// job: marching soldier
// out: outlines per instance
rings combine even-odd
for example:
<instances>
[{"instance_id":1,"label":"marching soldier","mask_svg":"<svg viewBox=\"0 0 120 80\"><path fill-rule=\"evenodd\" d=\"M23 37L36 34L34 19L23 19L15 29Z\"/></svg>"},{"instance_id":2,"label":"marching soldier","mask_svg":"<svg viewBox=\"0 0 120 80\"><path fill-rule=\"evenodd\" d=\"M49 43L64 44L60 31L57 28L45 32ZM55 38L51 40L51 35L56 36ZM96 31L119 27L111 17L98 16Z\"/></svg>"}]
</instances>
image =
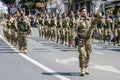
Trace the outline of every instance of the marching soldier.
<instances>
[{"instance_id":1,"label":"marching soldier","mask_svg":"<svg viewBox=\"0 0 120 80\"><path fill-rule=\"evenodd\" d=\"M117 12L116 18L115 18L113 22L115 23L113 23L114 25L113 29L114 31L114 46L117 42L119 47L120 45L120 12ZM118 42L117 40L118 37Z\"/></svg>"},{"instance_id":2,"label":"marching soldier","mask_svg":"<svg viewBox=\"0 0 120 80\"><path fill-rule=\"evenodd\" d=\"M39 27L38 26L39 32L39 37L43 37L42 34L43 21L42 13L41 13L38 19Z\"/></svg>"},{"instance_id":3,"label":"marching soldier","mask_svg":"<svg viewBox=\"0 0 120 80\"><path fill-rule=\"evenodd\" d=\"M13 31L12 29L13 33L13 41L14 45L18 45L18 39L17 38L18 36L17 31L18 33L17 21L17 13L14 13L12 26Z\"/></svg>"},{"instance_id":4,"label":"marching soldier","mask_svg":"<svg viewBox=\"0 0 120 80\"><path fill-rule=\"evenodd\" d=\"M66 15L66 13L63 13L62 16L62 29L63 27L62 32L63 35L62 39L62 43L66 42L65 43L65 45L67 45L68 39L68 33L69 23L69 19Z\"/></svg>"},{"instance_id":5,"label":"marching soldier","mask_svg":"<svg viewBox=\"0 0 120 80\"><path fill-rule=\"evenodd\" d=\"M91 16L91 21L92 21L91 25L93 28L92 32L93 30L92 39L96 38L95 37L96 32L97 34L97 24L96 26L97 22L97 15L93 14Z\"/></svg>"},{"instance_id":6,"label":"marching soldier","mask_svg":"<svg viewBox=\"0 0 120 80\"><path fill-rule=\"evenodd\" d=\"M58 13L57 16L57 25L56 29L57 35L57 39L56 43L57 43L60 41L58 40L62 41L60 40L61 34L60 36L60 31L62 27L62 18L60 13Z\"/></svg>"},{"instance_id":7,"label":"marching soldier","mask_svg":"<svg viewBox=\"0 0 120 80\"><path fill-rule=\"evenodd\" d=\"M50 24L51 20L50 22L51 18L50 20L50 15L46 13L44 22L45 26L44 28L45 30L45 38L50 39L50 35L51 33L50 28Z\"/></svg>"},{"instance_id":8,"label":"marching soldier","mask_svg":"<svg viewBox=\"0 0 120 80\"><path fill-rule=\"evenodd\" d=\"M14 22L14 17L12 13L10 20L11 32L11 44L14 44L14 38L15 28L14 24L13 20Z\"/></svg>"},{"instance_id":9,"label":"marching soldier","mask_svg":"<svg viewBox=\"0 0 120 80\"><path fill-rule=\"evenodd\" d=\"M55 41L56 33L57 20L57 19L54 13L52 13L51 20L51 40Z\"/></svg>"},{"instance_id":10,"label":"marching soldier","mask_svg":"<svg viewBox=\"0 0 120 80\"><path fill-rule=\"evenodd\" d=\"M112 20L113 19L109 18L109 14L106 14L105 24L104 31L104 44L106 40L108 37L108 44L111 44L111 37L112 31L111 33L112 28L111 30L112 26L111 23L112 25Z\"/></svg>"},{"instance_id":11,"label":"marching soldier","mask_svg":"<svg viewBox=\"0 0 120 80\"><path fill-rule=\"evenodd\" d=\"M69 23L70 29L68 30L69 32L68 40L70 40L68 42L70 48L71 44L73 47L75 44L74 45L75 33L75 26L74 25L75 21L75 17L73 11L71 11L69 17Z\"/></svg>"},{"instance_id":12,"label":"marching soldier","mask_svg":"<svg viewBox=\"0 0 120 80\"><path fill-rule=\"evenodd\" d=\"M4 15L3 21L1 22L3 26L3 28L4 38L8 40L9 41L8 37L9 35L8 36L9 31L10 27L9 29L10 26L8 26L8 22L10 18L9 16L8 18ZM9 25L10 25L10 24L9 23Z\"/></svg>"},{"instance_id":13,"label":"marching soldier","mask_svg":"<svg viewBox=\"0 0 120 80\"><path fill-rule=\"evenodd\" d=\"M78 50L79 52L79 65L81 69L81 76L83 76L90 73L88 71L87 69L90 57L90 55L92 51L91 46L91 41L92 43L91 39L92 33L91 20L88 16L87 18L87 13L86 8L82 8L80 11L81 18L80 19L79 23L76 25L78 25L77 34L79 38Z\"/></svg>"},{"instance_id":14,"label":"marching soldier","mask_svg":"<svg viewBox=\"0 0 120 80\"><path fill-rule=\"evenodd\" d=\"M44 37L46 36L44 36L45 32L45 13L42 13L41 20L41 36Z\"/></svg>"},{"instance_id":15,"label":"marching soldier","mask_svg":"<svg viewBox=\"0 0 120 80\"><path fill-rule=\"evenodd\" d=\"M102 17L102 13L100 12L98 12L97 17L97 26L99 37L99 42L102 43L103 43L103 39L104 31L105 21Z\"/></svg>"},{"instance_id":16,"label":"marching soldier","mask_svg":"<svg viewBox=\"0 0 120 80\"><path fill-rule=\"evenodd\" d=\"M24 15L25 14L21 12L20 15L20 16L17 23L18 29L18 37L19 49L20 51L26 54L27 52L27 44L28 34L31 34L31 28L29 20L28 22L29 19Z\"/></svg>"}]
</instances>

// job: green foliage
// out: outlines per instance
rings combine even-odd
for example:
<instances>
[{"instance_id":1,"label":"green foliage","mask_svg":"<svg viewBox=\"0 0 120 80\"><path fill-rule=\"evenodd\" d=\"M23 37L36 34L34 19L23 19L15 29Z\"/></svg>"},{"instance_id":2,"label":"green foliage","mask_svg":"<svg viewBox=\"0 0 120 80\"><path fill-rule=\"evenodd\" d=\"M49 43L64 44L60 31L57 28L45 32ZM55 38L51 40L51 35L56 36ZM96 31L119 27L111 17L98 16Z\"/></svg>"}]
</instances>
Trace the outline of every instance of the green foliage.
<instances>
[{"instance_id":1,"label":"green foliage","mask_svg":"<svg viewBox=\"0 0 120 80\"><path fill-rule=\"evenodd\" d=\"M114 13L115 11L115 7L112 7L108 9L105 11L109 13Z\"/></svg>"}]
</instances>

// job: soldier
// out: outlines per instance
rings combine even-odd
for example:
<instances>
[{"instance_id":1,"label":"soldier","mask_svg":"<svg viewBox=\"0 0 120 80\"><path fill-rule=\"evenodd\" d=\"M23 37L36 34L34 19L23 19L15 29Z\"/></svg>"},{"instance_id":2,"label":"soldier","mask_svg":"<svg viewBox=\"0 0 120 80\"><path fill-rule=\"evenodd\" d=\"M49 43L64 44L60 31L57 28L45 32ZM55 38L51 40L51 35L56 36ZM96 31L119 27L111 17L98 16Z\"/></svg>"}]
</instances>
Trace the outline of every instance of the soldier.
<instances>
[{"instance_id":1,"label":"soldier","mask_svg":"<svg viewBox=\"0 0 120 80\"><path fill-rule=\"evenodd\" d=\"M81 69L81 76L83 76L90 73L88 71L87 69L90 57L91 51L92 53L91 44L91 39L92 33L91 20L88 16L87 18L87 13L86 8L81 8L80 13L81 17L79 23L76 25L78 25L77 34L79 38L78 50L79 52L79 66Z\"/></svg>"},{"instance_id":2,"label":"soldier","mask_svg":"<svg viewBox=\"0 0 120 80\"><path fill-rule=\"evenodd\" d=\"M17 27L18 25L18 37L19 49L20 51L26 54L27 52L27 44L28 34L31 34L31 28L29 20L28 22L29 19L24 15L25 14L21 12L20 15L20 16L18 20Z\"/></svg>"},{"instance_id":3,"label":"soldier","mask_svg":"<svg viewBox=\"0 0 120 80\"><path fill-rule=\"evenodd\" d=\"M18 33L17 20L17 13L18 12L14 13L12 25L13 33L13 41L14 45L18 45L18 39L17 38L18 36L17 31Z\"/></svg>"},{"instance_id":4,"label":"soldier","mask_svg":"<svg viewBox=\"0 0 120 80\"><path fill-rule=\"evenodd\" d=\"M102 43L103 43L103 37L104 31L105 21L102 16L102 13L100 12L98 12L97 17L97 26L99 37L99 42Z\"/></svg>"},{"instance_id":5,"label":"soldier","mask_svg":"<svg viewBox=\"0 0 120 80\"><path fill-rule=\"evenodd\" d=\"M42 25L43 27L42 22L42 12L38 18L39 28L38 26L39 32L39 37L42 37Z\"/></svg>"},{"instance_id":6,"label":"soldier","mask_svg":"<svg viewBox=\"0 0 120 80\"><path fill-rule=\"evenodd\" d=\"M40 18L39 23L42 23L40 24L41 26L41 34L42 38L46 36L44 36L45 32L45 22L44 24L45 18L45 13L42 13L41 16L41 20Z\"/></svg>"},{"instance_id":7,"label":"soldier","mask_svg":"<svg viewBox=\"0 0 120 80\"><path fill-rule=\"evenodd\" d=\"M57 16L57 25L56 29L57 35L57 39L56 43L58 43L60 39L61 35L60 36L60 31L62 27L62 18L60 13L58 13ZM61 42L61 41L60 40L60 42Z\"/></svg>"},{"instance_id":8,"label":"soldier","mask_svg":"<svg viewBox=\"0 0 120 80\"><path fill-rule=\"evenodd\" d=\"M57 19L54 13L52 13L51 20L51 26L50 24L51 28L51 40L55 41L56 33L57 20Z\"/></svg>"},{"instance_id":9,"label":"soldier","mask_svg":"<svg viewBox=\"0 0 120 80\"><path fill-rule=\"evenodd\" d=\"M112 20L113 19L109 18L109 14L106 14L105 24L104 31L104 44L106 40L108 37L108 44L111 44L111 36L112 32L110 31L112 30L111 27L112 29L111 23L112 25Z\"/></svg>"},{"instance_id":10,"label":"soldier","mask_svg":"<svg viewBox=\"0 0 120 80\"><path fill-rule=\"evenodd\" d=\"M9 19L9 17L8 18L4 15L3 21L1 22L3 26L3 33L4 33L4 38L8 40L8 37L9 35L8 35L9 30L8 30L9 28L8 28L9 26L8 26L8 19ZM8 36L7 35L8 35Z\"/></svg>"},{"instance_id":11,"label":"soldier","mask_svg":"<svg viewBox=\"0 0 120 80\"><path fill-rule=\"evenodd\" d=\"M66 42L65 43L65 45L67 45L68 39L68 33L69 23L69 19L66 14L67 13L63 13L62 16L62 29L63 27L62 32L63 36L62 34L63 38L62 36L62 43Z\"/></svg>"},{"instance_id":12,"label":"soldier","mask_svg":"<svg viewBox=\"0 0 120 80\"><path fill-rule=\"evenodd\" d=\"M10 20L11 32L11 44L14 44L14 39L15 35L13 34L15 34L15 30L14 21L14 15L12 13Z\"/></svg>"},{"instance_id":13,"label":"soldier","mask_svg":"<svg viewBox=\"0 0 120 80\"><path fill-rule=\"evenodd\" d=\"M51 35L50 30L50 21L51 23L50 15L46 13L44 22L45 26L44 29L45 27L45 39L46 37L49 41L50 37L50 33Z\"/></svg>"},{"instance_id":14,"label":"soldier","mask_svg":"<svg viewBox=\"0 0 120 80\"><path fill-rule=\"evenodd\" d=\"M114 26L113 25L114 35L114 46L117 42L119 47L120 45L120 12L117 12L116 18L115 18L113 22ZM118 37L118 42L117 40Z\"/></svg>"},{"instance_id":15,"label":"soldier","mask_svg":"<svg viewBox=\"0 0 120 80\"><path fill-rule=\"evenodd\" d=\"M95 37L96 32L97 34L97 24L96 26L97 22L97 15L93 14L90 16L92 22L91 25L93 28L92 32L93 30L92 39L96 38Z\"/></svg>"},{"instance_id":16,"label":"soldier","mask_svg":"<svg viewBox=\"0 0 120 80\"><path fill-rule=\"evenodd\" d=\"M75 26L74 25L75 21L75 17L73 11L71 11L69 17L69 23L70 29L67 31L69 31L68 42L70 48L71 44L72 46L76 45L74 44L75 34Z\"/></svg>"}]
</instances>

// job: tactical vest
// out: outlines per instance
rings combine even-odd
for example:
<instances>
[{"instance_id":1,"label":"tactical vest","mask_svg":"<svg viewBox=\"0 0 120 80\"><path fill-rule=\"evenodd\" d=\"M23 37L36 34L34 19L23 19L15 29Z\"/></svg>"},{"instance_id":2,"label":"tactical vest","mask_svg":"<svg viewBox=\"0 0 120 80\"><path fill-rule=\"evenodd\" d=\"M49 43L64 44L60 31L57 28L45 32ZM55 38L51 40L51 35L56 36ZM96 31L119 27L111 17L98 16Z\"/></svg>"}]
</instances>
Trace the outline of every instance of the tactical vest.
<instances>
[{"instance_id":1,"label":"tactical vest","mask_svg":"<svg viewBox=\"0 0 120 80\"><path fill-rule=\"evenodd\" d=\"M47 26L51 25L49 23L50 19L49 18L45 18L44 23L46 26Z\"/></svg>"},{"instance_id":2,"label":"tactical vest","mask_svg":"<svg viewBox=\"0 0 120 80\"><path fill-rule=\"evenodd\" d=\"M62 24L63 28L67 27L67 19L65 18L62 19Z\"/></svg>"},{"instance_id":3,"label":"tactical vest","mask_svg":"<svg viewBox=\"0 0 120 80\"><path fill-rule=\"evenodd\" d=\"M55 24L55 18L51 18L51 26L54 26Z\"/></svg>"},{"instance_id":4,"label":"tactical vest","mask_svg":"<svg viewBox=\"0 0 120 80\"><path fill-rule=\"evenodd\" d=\"M110 28L111 26L109 17L108 19L105 19L105 24L106 24L105 28Z\"/></svg>"},{"instance_id":5,"label":"tactical vest","mask_svg":"<svg viewBox=\"0 0 120 80\"><path fill-rule=\"evenodd\" d=\"M81 17L80 22L78 26L78 31L77 31L79 36L83 37L87 37L88 35L89 28L91 27L91 23L89 18L87 19L82 18Z\"/></svg>"},{"instance_id":6,"label":"tactical vest","mask_svg":"<svg viewBox=\"0 0 120 80\"><path fill-rule=\"evenodd\" d=\"M18 27L19 31L23 32L27 32L28 31L28 27L25 21L21 19L20 21L19 19L17 26L18 24Z\"/></svg>"},{"instance_id":7,"label":"tactical vest","mask_svg":"<svg viewBox=\"0 0 120 80\"><path fill-rule=\"evenodd\" d=\"M97 26L99 28L103 28L104 24L103 26L103 22L102 19L98 19Z\"/></svg>"}]
</instances>

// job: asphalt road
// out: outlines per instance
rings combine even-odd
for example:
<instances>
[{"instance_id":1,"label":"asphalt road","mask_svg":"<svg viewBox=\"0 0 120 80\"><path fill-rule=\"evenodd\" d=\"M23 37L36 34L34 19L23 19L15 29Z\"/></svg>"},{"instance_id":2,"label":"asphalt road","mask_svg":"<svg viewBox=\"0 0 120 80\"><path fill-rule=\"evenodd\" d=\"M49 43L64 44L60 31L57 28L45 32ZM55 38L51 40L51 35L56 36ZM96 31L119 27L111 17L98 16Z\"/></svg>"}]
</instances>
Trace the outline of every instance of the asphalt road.
<instances>
[{"instance_id":1,"label":"asphalt road","mask_svg":"<svg viewBox=\"0 0 120 80\"><path fill-rule=\"evenodd\" d=\"M37 28L33 28L33 32L32 35L29 36L28 45L28 52L26 55L21 53L12 45L5 41L4 37L3 39L2 27L0 27L0 71L0 80L120 80L120 62L119 64L120 58L120 47L106 44L99 44L97 40L94 40L93 44L92 45L92 49L93 49L90 61L89 68L88 68L91 74L84 77L81 77L80 74L80 69L78 63L78 57L79 53L78 53L77 49L76 49L72 47L68 47L64 45L58 44L52 41L47 40L40 38L39 37Z\"/></svg>"}]
</instances>

